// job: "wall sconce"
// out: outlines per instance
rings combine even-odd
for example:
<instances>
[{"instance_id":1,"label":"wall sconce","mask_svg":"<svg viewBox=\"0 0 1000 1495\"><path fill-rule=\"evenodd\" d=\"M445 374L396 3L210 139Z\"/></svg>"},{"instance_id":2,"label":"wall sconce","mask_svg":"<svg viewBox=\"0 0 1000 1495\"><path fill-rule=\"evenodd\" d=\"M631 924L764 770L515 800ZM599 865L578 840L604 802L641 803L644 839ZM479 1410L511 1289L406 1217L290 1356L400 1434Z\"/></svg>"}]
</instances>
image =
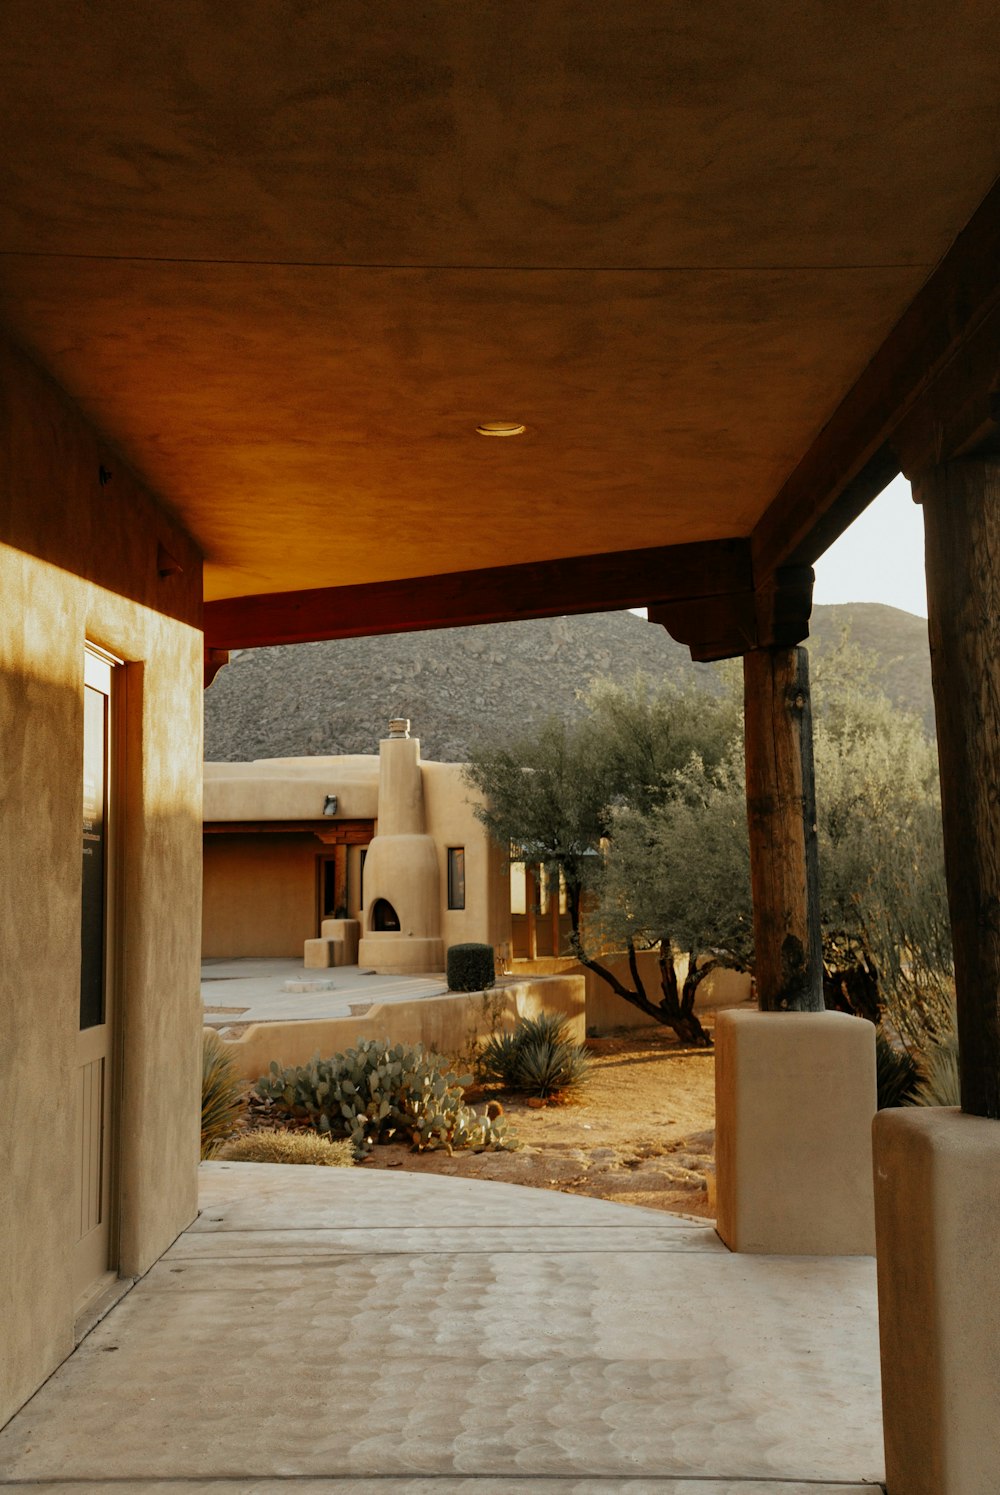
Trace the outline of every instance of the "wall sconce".
<instances>
[{"instance_id":1,"label":"wall sconce","mask_svg":"<svg viewBox=\"0 0 1000 1495\"><path fill-rule=\"evenodd\" d=\"M328 793L325 797L323 811L324 816L331 817L336 815L338 807L338 796Z\"/></svg>"}]
</instances>

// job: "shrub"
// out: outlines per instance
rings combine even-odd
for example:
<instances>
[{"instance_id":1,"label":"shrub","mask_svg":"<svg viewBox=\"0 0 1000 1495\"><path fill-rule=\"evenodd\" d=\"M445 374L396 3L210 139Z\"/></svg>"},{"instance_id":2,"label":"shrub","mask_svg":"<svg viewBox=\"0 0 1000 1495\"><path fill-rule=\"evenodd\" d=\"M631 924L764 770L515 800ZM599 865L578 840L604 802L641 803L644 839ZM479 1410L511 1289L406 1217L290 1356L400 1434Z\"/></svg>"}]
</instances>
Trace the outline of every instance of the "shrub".
<instances>
[{"instance_id":1,"label":"shrub","mask_svg":"<svg viewBox=\"0 0 1000 1495\"><path fill-rule=\"evenodd\" d=\"M233 1134L244 1111L246 1086L224 1044L214 1030L203 1029L201 1139L201 1155L203 1159L213 1155L219 1145Z\"/></svg>"},{"instance_id":2,"label":"shrub","mask_svg":"<svg viewBox=\"0 0 1000 1495\"><path fill-rule=\"evenodd\" d=\"M920 1071L916 1060L907 1050L896 1048L882 1031L878 1030L876 1034L877 1104L879 1109L898 1107L912 1104L914 1090L920 1077Z\"/></svg>"},{"instance_id":3,"label":"shrub","mask_svg":"<svg viewBox=\"0 0 1000 1495\"><path fill-rule=\"evenodd\" d=\"M961 1103L958 1043L955 1034L951 1033L926 1046L922 1052L920 1065L921 1075L914 1092L913 1103L922 1106L958 1107Z\"/></svg>"},{"instance_id":4,"label":"shrub","mask_svg":"<svg viewBox=\"0 0 1000 1495\"><path fill-rule=\"evenodd\" d=\"M464 943L451 946L447 953L447 981L449 990L457 992L469 992L484 991L492 987L495 981L495 960L493 946L481 943Z\"/></svg>"},{"instance_id":5,"label":"shrub","mask_svg":"<svg viewBox=\"0 0 1000 1495\"><path fill-rule=\"evenodd\" d=\"M555 1014L543 1013L536 1018L521 1018L514 1029L492 1034L477 1061L481 1079L500 1082L508 1089L543 1098L556 1093L568 1093L580 1088L589 1076L591 1060L584 1047L576 1044L568 1037L566 1020Z\"/></svg>"},{"instance_id":6,"label":"shrub","mask_svg":"<svg viewBox=\"0 0 1000 1495\"><path fill-rule=\"evenodd\" d=\"M246 1133L229 1141L222 1146L216 1157L230 1161L281 1164L307 1164L338 1167L347 1167L353 1165L353 1150L351 1144L344 1140L334 1141L311 1132L295 1132L271 1129L264 1129Z\"/></svg>"},{"instance_id":7,"label":"shrub","mask_svg":"<svg viewBox=\"0 0 1000 1495\"><path fill-rule=\"evenodd\" d=\"M273 1062L269 1073L257 1082L256 1092L271 1104L277 1115L309 1120L321 1134L349 1137L357 1155L374 1143L408 1139L418 1151L467 1147L499 1149L518 1145L503 1120L481 1117L464 1104L463 1087L471 1082L471 1076L458 1077L443 1058L418 1046L391 1045L387 1040L363 1040L356 1047L324 1061L317 1056L309 1065L282 1069Z\"/></svg>"}]
</instances>

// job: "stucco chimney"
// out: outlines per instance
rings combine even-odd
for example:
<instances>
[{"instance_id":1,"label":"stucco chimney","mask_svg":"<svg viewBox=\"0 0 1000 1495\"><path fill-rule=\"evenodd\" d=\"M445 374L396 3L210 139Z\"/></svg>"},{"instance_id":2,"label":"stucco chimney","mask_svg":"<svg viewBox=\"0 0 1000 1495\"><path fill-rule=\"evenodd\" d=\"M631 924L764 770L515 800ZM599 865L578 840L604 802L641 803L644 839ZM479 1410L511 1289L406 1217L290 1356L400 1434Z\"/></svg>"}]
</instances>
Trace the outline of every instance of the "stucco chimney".
<instances>
[{"instance_id":1,"label":"stucco chimney","mask_svg":"<svg viewBox=\"0 0 1000 1495\"><path fill-rule=\"evenodd\" d=\"M368 848L364 873L365 904L359 962L382 973L442 969L444 961L440 914L440 878L436 843L426 832L419 739L409 737L409 720L398 718L389 722L389 738L381 740L377 832Z\"/></svg>"}]
</instances>

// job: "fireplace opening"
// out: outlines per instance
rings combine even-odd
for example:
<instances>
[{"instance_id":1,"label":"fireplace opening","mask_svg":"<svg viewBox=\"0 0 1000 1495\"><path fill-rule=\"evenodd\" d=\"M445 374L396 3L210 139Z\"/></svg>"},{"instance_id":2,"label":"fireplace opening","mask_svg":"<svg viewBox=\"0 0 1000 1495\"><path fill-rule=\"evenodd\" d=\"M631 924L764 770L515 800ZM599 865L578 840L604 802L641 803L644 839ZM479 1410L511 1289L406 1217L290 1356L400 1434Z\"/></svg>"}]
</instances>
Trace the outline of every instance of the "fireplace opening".
<instances>
[{"instance_id":1,"label":"fireplace opening","mask_svg":"<svg viewBox=\"0 0 1000 1495\"><path fill-rule=\"evenodd\" d=\"M391 904L385 898L378 898L373 907L371 917L371 928L377 932L398 932L400 928L400 923L397 913Z\"/></svg>"}]
</instances>

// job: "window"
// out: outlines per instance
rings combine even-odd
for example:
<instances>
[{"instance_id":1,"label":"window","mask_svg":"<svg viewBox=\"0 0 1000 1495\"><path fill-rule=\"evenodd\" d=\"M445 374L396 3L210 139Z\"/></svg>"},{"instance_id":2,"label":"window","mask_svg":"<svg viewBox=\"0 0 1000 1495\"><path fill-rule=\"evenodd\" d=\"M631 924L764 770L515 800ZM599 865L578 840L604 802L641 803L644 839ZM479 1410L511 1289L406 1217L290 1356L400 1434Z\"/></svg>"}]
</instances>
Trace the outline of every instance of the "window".
<instances>
[{"instance_id":1,"label":"window","mask_svg":"<svg viewBox=\"0 0 1000 1495\"><path fill-rule=\"evenodd\" d=\"M511 861L509 869L510 875L510 899L511 913L517 915L525 915L526 911L527 888L526 869L524 862Z\"/></svg>"},{"instance_id":2,"label":"window","mask_svg":"<svg viewBox=\"0 0 1000 1495\"><path fill-rule=\"evenodd\" d=\"M448 888L448 909L453 910L465 910L465 848L448 848L447 878Z\"/></svg>"}]
</instances>

